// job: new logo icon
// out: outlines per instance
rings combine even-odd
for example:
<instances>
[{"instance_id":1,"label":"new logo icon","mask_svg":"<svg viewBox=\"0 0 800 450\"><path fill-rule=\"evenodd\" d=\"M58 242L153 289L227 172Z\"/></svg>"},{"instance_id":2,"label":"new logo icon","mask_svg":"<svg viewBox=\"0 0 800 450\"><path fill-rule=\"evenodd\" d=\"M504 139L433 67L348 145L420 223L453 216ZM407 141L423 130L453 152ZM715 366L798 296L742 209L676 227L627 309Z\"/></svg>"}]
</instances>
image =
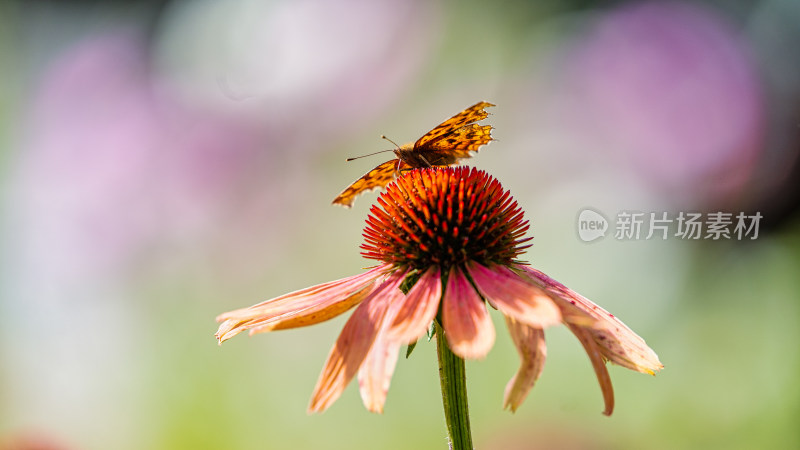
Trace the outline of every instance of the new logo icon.
<instances>
[{"instance_id":1,"label":"new logo icon","mask_svg":"<svg viewBox=\"0 0 800 450\"><path fill-rule=\"evenodd\" d=\"M608 229L608 220L601 214L591 209L586 208L580 211L577 222L577 230L580 239L585 242L590 242L605 236Z\"/></svg>"}]
</instances>

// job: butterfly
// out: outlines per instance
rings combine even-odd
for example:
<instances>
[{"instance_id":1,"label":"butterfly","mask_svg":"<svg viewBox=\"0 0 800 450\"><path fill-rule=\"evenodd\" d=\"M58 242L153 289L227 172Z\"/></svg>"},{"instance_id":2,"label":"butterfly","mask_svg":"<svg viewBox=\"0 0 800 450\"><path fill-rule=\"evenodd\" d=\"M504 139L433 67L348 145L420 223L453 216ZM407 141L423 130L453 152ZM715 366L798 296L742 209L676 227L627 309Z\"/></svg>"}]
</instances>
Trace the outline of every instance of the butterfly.
<instances>
[{"instance_id":1,"label":"butterfly","mask_svg":"<svg viewBox=\"0 0 800 450\"><path fill-rule=\"evenodd\" d=\"M332 203L341 205L347 208L351 207L356 197L363 192L382 188L392 181L400 172L411 169L438 166L447 166L455 164L460 160L471 156L470 152L477 152L481 146L493 140L491 136L492 125L479 125L474 123L484 119L489 115L484 109L496 105L483 101L466 109L440 124L413 143L409 143L392 150L397 157L379 165L351 184L336 197Z\"/></svg>"}]
</instances>

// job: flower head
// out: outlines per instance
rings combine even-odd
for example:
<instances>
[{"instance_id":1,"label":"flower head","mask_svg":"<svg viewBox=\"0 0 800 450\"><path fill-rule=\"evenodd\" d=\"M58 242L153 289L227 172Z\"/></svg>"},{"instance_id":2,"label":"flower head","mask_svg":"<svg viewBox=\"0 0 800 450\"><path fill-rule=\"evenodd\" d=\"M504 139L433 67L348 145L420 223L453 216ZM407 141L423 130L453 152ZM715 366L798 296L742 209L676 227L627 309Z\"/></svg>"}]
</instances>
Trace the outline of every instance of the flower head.
<instances>
[{"instance_id":1,"label":"flower head","mask_svg":"<svg viewBox=\"0 0 800 450\"><path fill-rule=\"evenodd\" d=\"M521 239L528 227L519 207L497 181L481 171L459 167L451 170L424 170L414 171L392 183L371 209L364 235L366 243L362 245L363 256L397 266L421 270L434 266L446 269L462 266L471 261L487 264L509 265L527 246L520 245L531 238Z\"/></svg>"},{"instance_id":2,"label":"flower head","mask_svg":"<svg viewBox=\"0 0 800 450\"><path fill-rule=\"evenodd\" d=\"M544 328L560 323L567 325L587 351L598 378L605 401L605 414L613 411L613 393L605 362L609 361L637 371L652 374L663 367L654 352L636 334L608 312L539 271L516 259L527 247L524 235L528 228L521 209L499 182L484 172L463 167L440 167L407 171L382 194L370 212L364 232L363 256L381 263L362 274L308 288L219 316L217 320L222 322L216 336L221 342L245 330L255 333L309 325L324 321L358 305L333 347L315 389L308 411L322 411L334 402L357 372L363 404L372 412L382 411L400 347L418 340L436 319L442 325L449 348L461 358L483 358L494 344L495 332L486 304L502 313L523 363L506 388L504 406L516 411L541 373L545 358ZM402 289L407 279L416 280L410 289Z\"/></svg>"}]
</instances>

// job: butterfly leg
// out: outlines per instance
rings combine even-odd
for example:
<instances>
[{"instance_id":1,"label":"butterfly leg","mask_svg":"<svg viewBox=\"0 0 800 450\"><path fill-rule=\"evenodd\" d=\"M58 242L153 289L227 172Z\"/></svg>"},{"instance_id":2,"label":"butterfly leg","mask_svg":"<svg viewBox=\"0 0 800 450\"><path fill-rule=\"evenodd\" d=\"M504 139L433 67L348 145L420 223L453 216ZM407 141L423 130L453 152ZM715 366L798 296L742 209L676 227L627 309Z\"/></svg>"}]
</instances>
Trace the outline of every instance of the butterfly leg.
<instances>
[{"instance_id":1,"label":"butterfly leg","mask_svg":"<svg viewBox=\"0 0 800 450\"><path fill-rule=\"evenodd\" d=\"M418 154L420 155L416 155L426 164L427 167L432 167L432 165L422 154Z\"/></svg>"}]
</instances>

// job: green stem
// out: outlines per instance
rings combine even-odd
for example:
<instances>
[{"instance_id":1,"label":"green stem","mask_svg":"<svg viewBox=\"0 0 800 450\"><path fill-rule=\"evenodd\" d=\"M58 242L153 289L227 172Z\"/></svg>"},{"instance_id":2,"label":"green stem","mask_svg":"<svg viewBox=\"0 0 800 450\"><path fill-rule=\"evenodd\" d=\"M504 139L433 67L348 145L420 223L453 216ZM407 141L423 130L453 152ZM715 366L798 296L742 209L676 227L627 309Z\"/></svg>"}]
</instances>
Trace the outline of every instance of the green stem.
<instances>
[{"instance_id":1,"label":"green stem","mask_svg":"<svg viewBox=\"0 0 800 450\"><path fill-rule=\"evenodd\" d=\"M437 346L437 351L444 412L452 450L473 450L469 420L464 360L453 353L447 344L443 329L438 321L434 321Z\"/></svg>"}]
</instances>

